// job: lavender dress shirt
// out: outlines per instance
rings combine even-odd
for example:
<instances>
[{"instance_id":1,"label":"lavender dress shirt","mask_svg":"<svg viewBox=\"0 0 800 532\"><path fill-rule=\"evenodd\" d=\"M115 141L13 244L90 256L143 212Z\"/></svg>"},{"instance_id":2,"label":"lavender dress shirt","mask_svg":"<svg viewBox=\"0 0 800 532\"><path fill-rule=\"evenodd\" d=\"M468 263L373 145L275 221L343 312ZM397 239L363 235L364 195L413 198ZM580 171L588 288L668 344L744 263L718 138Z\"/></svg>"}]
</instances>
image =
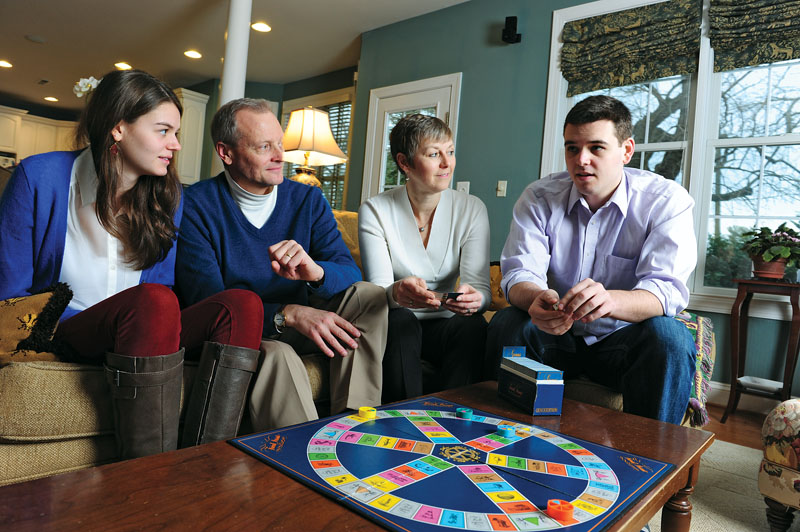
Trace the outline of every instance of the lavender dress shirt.
<instances>
[{"instance_id":1,"label":"lavender dress shirt","mask_svg":"<svg viewBox=\"0 0 800 532\"><path fill-rule=\"evenodd\" d=\"M692 213L694 201L680 185L648 171L625 168L621 182L609 201L593 214L566 172L552 174L528 185L515 205L510 231L501 256L502 287L506 294L517 282L531 282L541 288L551 288L561 296L580 281L589 278L601 283L609 290L646 290L658 297L666 316L673 316L685 308L689 300L688 279L696 266L697 250ZM602 318L588 324L574 322L572 330L590 345L630 323L612 318Z\"/></svg>"}]
</instances>

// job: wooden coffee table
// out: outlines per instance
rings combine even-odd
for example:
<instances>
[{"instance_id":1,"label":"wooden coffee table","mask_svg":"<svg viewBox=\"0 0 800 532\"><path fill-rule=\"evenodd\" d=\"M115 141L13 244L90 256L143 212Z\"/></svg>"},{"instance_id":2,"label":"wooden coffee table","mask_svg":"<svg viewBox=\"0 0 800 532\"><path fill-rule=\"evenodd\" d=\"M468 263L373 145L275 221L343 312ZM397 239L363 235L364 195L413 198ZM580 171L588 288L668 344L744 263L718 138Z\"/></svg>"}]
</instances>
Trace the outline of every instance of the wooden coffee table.
<instances>
[{"instance_id":1,"label":"wooden coffee table","mask_svg":"<svg viewBox=\"0 0 800 532\"><path fill-rule=\"evenodd\" d=\"M55 476L0 488L0 529L20 531L120 530L375 530L375 524L226 443L218 442L205 445ZM440 398L628 452L675 464L676 468L611 527L612 531L639 530L663 506L662 528L665 532L689 530L692 508L689 498L697 479L701 455L715 439L712 433L663 423L565 399L561 417L530 417L496 396L496 382L486 382L436 394Z\"/></svg>"}]
</instances>

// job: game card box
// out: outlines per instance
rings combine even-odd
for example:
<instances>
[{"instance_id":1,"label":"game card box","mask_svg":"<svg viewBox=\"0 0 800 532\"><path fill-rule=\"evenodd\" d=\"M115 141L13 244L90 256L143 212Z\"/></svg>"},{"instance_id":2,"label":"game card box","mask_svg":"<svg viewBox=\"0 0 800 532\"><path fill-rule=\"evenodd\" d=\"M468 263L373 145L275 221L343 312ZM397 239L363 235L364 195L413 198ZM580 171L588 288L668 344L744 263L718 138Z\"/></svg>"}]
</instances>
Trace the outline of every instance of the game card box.
<instances>
[{"instance_id":1,"label":"game card box","mask_svg":"<svg viewBox=\"0 0 800 532\"><path fill-rule=\"evenodd\" d=\"M564 387L563 378L563 372L528 358L516 356L507 357L503 356L498 373L498 395L533 415L560 415L561 411Z\"/></svg>"},{"instance_id":2,"label":"game card box","mask_svg":"<svg viewBox=\"0 0 800 532\"><path fill-rule=\"evenodd\" d=\"M461 405L431 397L378 407L375 419L362 418L355 412L231 440L233 445L389 530L416 532L436 532L458 530L498 531L561 530L584 532L605 530L675 466L652 460L476 410L467 419L459 416ZM569 515L549 513L553 501L570 508Z\"/></svg>"}]
</instances>

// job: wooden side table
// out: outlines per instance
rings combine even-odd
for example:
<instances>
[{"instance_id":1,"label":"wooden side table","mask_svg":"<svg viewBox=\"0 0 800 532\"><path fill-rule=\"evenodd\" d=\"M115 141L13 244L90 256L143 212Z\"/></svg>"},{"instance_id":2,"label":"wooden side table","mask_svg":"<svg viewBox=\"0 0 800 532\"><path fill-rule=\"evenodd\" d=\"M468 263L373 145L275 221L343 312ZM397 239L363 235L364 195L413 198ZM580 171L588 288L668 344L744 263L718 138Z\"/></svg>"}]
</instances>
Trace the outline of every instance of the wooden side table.
<instances>
[{"instance_id":1,"label":"wooden side table","mask_svg":"<svg viewBox=\"0 0 800 532\"><path fill-rule=\"evenodd\" d=\"M735 411L742 393L764 396L785 401L790 397L793 376L797 361L800 338L800 306L798 302L800 295L800 284L782 280L772 280L760 278L750 278L748 279L734 279L738 286L738 292L731 311L731 374L729 399L721 423L725 423L729 414ZM755 293L789 296L792 309L791 326L785 363L783 383L744 376L746 356L748 315L750 301Z\"/></svg>"}]
</instances>

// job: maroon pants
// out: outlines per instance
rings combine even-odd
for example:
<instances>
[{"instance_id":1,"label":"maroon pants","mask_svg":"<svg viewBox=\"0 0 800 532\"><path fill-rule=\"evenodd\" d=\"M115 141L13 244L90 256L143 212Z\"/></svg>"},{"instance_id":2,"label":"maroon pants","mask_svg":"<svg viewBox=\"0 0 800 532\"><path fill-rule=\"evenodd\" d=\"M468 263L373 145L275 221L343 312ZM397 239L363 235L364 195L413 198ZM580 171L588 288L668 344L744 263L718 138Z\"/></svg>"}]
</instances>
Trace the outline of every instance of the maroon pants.
<instances>
[{"instance_id":1,"label":"maroon pants","mask_svg":"<svg viewBox=\"0 0 800 532\"><path fill-rule=\"evenodd\" d=\"M69 344L80 354L81 359L101 359L106 352L139 357L172 354L184 346L186 359L197 359L205 341L256 349L260 346L263 323L263 305L261 299L253 292L237 289L226 290L182 310L175 295L170 288L159 284L141 284L116 294L83 311L59 324L55 337Z\"/></svg>"}]
</instances>

